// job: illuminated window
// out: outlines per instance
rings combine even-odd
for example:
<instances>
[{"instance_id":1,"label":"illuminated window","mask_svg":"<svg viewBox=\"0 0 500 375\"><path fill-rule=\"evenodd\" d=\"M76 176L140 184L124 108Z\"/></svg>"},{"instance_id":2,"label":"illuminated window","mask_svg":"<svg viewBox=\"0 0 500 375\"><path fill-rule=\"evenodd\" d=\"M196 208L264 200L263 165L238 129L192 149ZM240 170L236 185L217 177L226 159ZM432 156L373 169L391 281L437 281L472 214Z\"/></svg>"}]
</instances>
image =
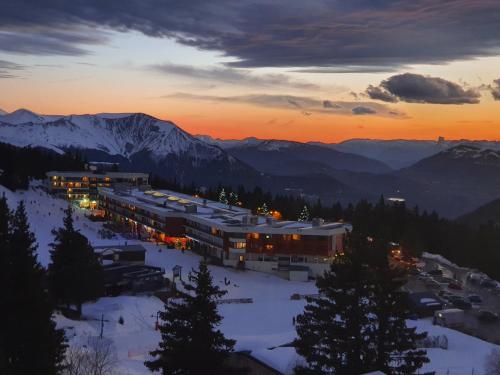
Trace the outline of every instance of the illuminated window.
<instances>
[{"instance_id":1,"label":"illuminated window","mask_svg":"<svg viewBox=\"0 0 500 375\"><path fill-rule=\"evenodd\" d=\"M301 238L299 234L292 234L292 240L300 240L300 238Z\"/></svg>"},{"instance_id":2,"label":"illuminated window","mask_svg":"<svg viewBox=\"0 0 500 375\"><path fill-rule=\"evenodd\" d=\"M82 176L82 181L87 182L89 181L89 178L85 176L83 178Z\"/></svg>"},{"instance_id":3,"label":"illuminated window","mask_svg":"<svg viewBox=\"0 0 500 375\"><path fill-rule=\"evenodd\" d=\"M273 250L274 246L275 245L270 244L266 244L265 247L266 250Z\"/></svg>"},{"instance_id":4,"label":"illuminated window","mask_svg":"<svg viewBox=\"0 0 500 375\"><path fill-rule=\"evenodd\" d=\"M252 235L251 235L253 239L259 239L260 235L259 237L259 233L252 233Z\"/></svg>"},{"instance_id":5,"label":"illuminated window","mask_svg":"<svg viewBox=\"0 0 500 375\"><path fill-rule=\"evenodd\" d=\"M241 249L245 249L246 247L246 242L234 242L230 244L232 248Z\"/></svg>"}]
</instances>

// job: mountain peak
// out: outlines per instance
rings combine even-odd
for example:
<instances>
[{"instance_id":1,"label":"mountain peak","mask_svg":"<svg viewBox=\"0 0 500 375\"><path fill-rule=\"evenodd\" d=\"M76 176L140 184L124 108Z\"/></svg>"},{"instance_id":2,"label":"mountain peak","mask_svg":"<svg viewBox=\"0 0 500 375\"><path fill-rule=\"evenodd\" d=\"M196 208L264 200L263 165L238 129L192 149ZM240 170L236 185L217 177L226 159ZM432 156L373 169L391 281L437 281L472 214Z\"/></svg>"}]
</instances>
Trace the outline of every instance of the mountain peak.
<instances>
[{"instance_id":1,"label":"mountain peak","mask_svg":"<svg viewBox=\"0 0 500 375\"><path fill-rule=\"evenodd\" d=\"M487 148L482 148L476 145L468 144L462 144L457 146L453 147L442 152L443 155L448 155L455 159L471 159L478 160L500 161L500 152L498 151Z\"/></svg>"},{"instance_id":2,"label":"mountain peak","mask_svg":"<svg viewBox=\"0 0 500 375\"><path fill-rule=\"evenodd\" d=\"M13 112L8 114L3 115L0 120L7 123L18 125L16 124L30 123L43 122L44 118L37 114L27 109L21 108Z\"/></svg>"}]
</instances>

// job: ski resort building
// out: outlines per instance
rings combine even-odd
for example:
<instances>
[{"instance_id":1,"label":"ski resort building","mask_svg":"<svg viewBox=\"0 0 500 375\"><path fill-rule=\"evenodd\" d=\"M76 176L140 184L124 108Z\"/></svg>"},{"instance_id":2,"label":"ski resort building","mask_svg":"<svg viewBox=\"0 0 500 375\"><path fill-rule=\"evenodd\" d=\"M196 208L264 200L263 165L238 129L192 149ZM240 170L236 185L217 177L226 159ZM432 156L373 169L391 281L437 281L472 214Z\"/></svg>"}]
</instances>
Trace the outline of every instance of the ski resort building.
<instances>
[{"instance_id":1,"label":"ski resort building","mask_svg":"<svg viewBox=\"0 0 500 375\"><path fill-rule=\"evenodd\" d=\"M271 217L252 215L250 210L171 191L158 191L138 189L125 190L102 187L99 191L99 208L104 211L106 218L120 226L139 239L153 238L179 248L191 248L218 260L221 264L271 273L277 273L286 278L297 280L303 280L320 274L329 267L329 263L337 253L343 251L345 233L352 229L348 223L326 223L318 218L310 222L278 221Z\"/></svg>"},{"instance_id":2,"label":"ski resort building","mask_svg":"<svg viewBox=\"0 0 500 375\"><path fill-rule=\"evenodd\" d=\"M47 172L47 188L49 192L61 198L73 201L80 201L82 205L93 208L97 205L98 187L112 187L116 184L124 184L132 187L136 187L148 184L149 175L145 173L119 172L91 170L86 171L71 171L67 172L55 171Z\"/></svg>"}]
</instances>

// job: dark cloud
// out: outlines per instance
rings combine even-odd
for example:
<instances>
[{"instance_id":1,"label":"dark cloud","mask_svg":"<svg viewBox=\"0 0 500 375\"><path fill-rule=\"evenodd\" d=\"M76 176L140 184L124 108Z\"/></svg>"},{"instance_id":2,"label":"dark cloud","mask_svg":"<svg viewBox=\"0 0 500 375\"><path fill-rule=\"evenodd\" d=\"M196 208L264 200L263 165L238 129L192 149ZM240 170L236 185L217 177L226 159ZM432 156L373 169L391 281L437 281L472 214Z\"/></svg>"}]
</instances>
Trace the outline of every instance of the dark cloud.
<instances>
[{"instance_id":1,"label":"dark cloud","mask_svg":"<svg viewBox=\"0 0 500 375\"><path fill-rule=\"evenodd\" d=\"M494 99L496 100L500 100L500 79L496 79L491 86L491 93Z\"/></svg>"},{"instance_id":2,"label":"dark cloud","mask_svg":"<svg viewBox=\"0 0 500 375\"><path fill-rule=\"evenodd\" d=\"M0 79L13 78L20 78L20 72L25 69L25 66L15 63L9 61L1 60L0 61Z\"/></svg>"},{"instance_id":3,"label":"dark cloud","mask_svg":"<svg viewBox=\"0 0 500 375\"><path fill-rule=\"evenodd\" d=\"M169 75L177 75L191 78L197 80L207 80L232 84L262 87L288 87L308 90L319 89L318 85L306 82L295 80L284 74L268 74L256 75L246 69L238 69L226 67L221 67L205 68L178 64L166 63L151 66L150 68L157 72Z\"/></svg>"},{"instance_id":4,"label":"dark cloud","mask_svg":"<svg viewBox=\"0 0 500 375\"><path fill-rule=\"evenodd\" d=\"M341 108L341 106L337 104L332 102L329 100L324 100L323 103L323 107L326 108Z\"/></svg>"},{"instance_id":5,"label":"dark cloud","mask_svg":"<svg viewBox=\"0 0 500 375\"><path fill-rule=\"evenodd\" d=\"M392 94L381 87L377 87L375 86L369 85L367 89L366 88L366 93L371 99L394 103L398 101L397 97L396 97Z\"/></svg>"},{"instance_id":6,"label":"dark cloud","mask_svg":"<svg viewBox=\"0 0 500 375\"><path fill-rule=\"evenodd\" d=\"M45 0L3 1L0 16L0 30L11 35L13 39L1 41L0 49L25 53L82 54L95 42L102 43L102 38L87 40L77 31L83 27L125 31L134 30L150 36L171 38L181 43L201 49L219 51L235 59L230 65L241 67L289 67L315 69L329 67L331 71L388 71L408 64L423 63L437 63L497 54L500 43L500 2L495 0L352 0L348 1L308 0L269 1L247 0L178 1L174 0L77 0L67 1ZM25 37L32 50L15 41ZM71 35L76 30L79 37ZM75 40L67 40L66 35ZM45 30L38 34L37 29Z\"/></svg>"},{"instance_id":7,"label":"dark cloud","mask_svg":"<svg viewBox=\"0 0 500 375\"><path fill-rule=\"evenodd\" d=\"M164 96L162 98L177 99L198 100L225 103L242 103L249 104L261 107L267 107L292 110L297 110L303 115L308 116L314 113L345 115L359 115L363 114L397 118L406 118L405 114L392 110L384 105L372 102L340 102L331 107L325 107L324 103L331 101L317 99L312 97L283 95L256 94L252 95L228 96L202 95L183 93L177 93Z\"/></svg>"},{"instance_id":8,"label":"dark cloud","mask_svg":"<svg viewBox=\"0 0 500 375\"><path fill-rule=\"evenodd\" d=\"M37 29L35 28L30 30L16 29L9 31L2 31L2 27L0 23L0 51L11 53L41 55L85 55L90 53L83 46L103 44L107 39L107 34L103 32L99 32L94 30L81 28L70 29L65 31L44 27Z\"/></svg>"},{"instance_id":9,"label":"dark cloud","mask_svg":"<svg viewBox=\"0 0 500 375\"><path fill-rule=\"evenodd\" d=\"M352 110L351 110L354 115L362 115L371 114L375 114L376 112L375 110L369 107L361 106L359 106L352 108ZM390 112L391 114L394 112Z\"/></svg>"},{"instance_id":10,"label":"dark cloud","mask_svg":"<svg viewBox=\"0 0 500 375\"><path fill-rule=\"evenodd\" d=\"M437 77L432 77L408 73L395 75L383 81L378 87L370 86L367 88L366 93L370 98L390 102L397 102L398 100L411 103L451 104L474 104L479 103L480 94L478 90L471 88L467 89L456 83Z\"/></svg>"}]
</instances>

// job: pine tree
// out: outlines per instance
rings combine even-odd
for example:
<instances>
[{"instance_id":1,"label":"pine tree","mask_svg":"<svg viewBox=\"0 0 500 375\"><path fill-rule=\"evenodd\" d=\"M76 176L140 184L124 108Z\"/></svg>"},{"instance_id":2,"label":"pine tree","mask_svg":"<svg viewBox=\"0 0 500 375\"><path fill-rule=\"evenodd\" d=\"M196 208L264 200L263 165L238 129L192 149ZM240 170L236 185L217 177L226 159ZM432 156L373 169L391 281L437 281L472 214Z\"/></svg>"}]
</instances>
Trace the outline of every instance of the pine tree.
<instances>
[{"instance_id":1,"label":"pine tree","mask_svg":"<svg viewBox=\"0 0 500 375\"><path fill-rule=\"evenodd\" d=\"M269 215L269 209L266 203L264 202L260 208L260 213L265 216Z\"/></svg>"},{"instance_id":2,"label":"pine tree","mask_svg":"<svg viewBox=\"0 0 500 375\"><path fill-rule=\"evenodd\" d=\"M0 199L0 285L0 297L5 304L5 306L9 306L8 304L11 291L11 275L12 271L10 255L11 216L5 195L4 193ZM8 356L9 342L7 334L0 334L0 373L6 373L6 366L8 362ZM3 332L5 323L6 323L11 312L11 309L5 308L0 308L0 332Z\"/></svg>"},{"instance_id":3,"label":"pine tree","mask_svg":"<svg viewBox=\"0 0 500 375\"><path fill-rule=\"evenodd\" d=\"M219 202L224 204L228 204L228 199L225 191L224 188L222 188L219 195Z\"/></svg>"},{"instance_id":4,"label":"pine tree","mask_svg":"<svg viewBox=\"0 0 500 375\"><path fill-rule=\"evenodd\" d=\"M55 323L52 319L52 311L47 293L43 288L45 272L37 260L36 251L36 240L29 228L24 205L21 201L12 218L12 226L8 241L8 274L10 279L7 284L8 289L1 297L8 307L5 319L1 321L2 340L0 345L8 345L0 349L0 372L13 375L22 374L53 375L62 372L62 362L66 346L63 330L56 330ZM0 203L1 211L5 213L4 203Z\"/></svg>"},{"instance_id":5,"label":"pine tree","mask_svg":"<svg viewBox=\"0 0 500 375\"><path fill-rule=\"evenodd\" d=\"M299 213L298 221L308 221L309 219L309 211L307 205L304 205L304 206L300 214Z\"/></svg>"},{"instance_id":6,"label":"pine tree","mask_svg":"<svg viewBox=\"0 0 500 375\"><path fill-rule=\"evenodd\" d=\"M63 220L64 226L54 231L55 241L51 245L51 258L52 262L49 266L49 285L51 294L58 303L64 303L68 309L71 304L76 305L78 314L81 314L82 304L87 301L95 299L103 295L104 287L102 267L99 262L95 253L87 238L78 231L74 229L71 205L65 212L66 216Z\"/></svg>"},{"instance_id":7,"label":"pine tree","mask_svg":"<svg viewBox=\"0 0 500 375\"><path fill-rule=\"evenodd\" d=\"M196 375L213 375L242 373L238 369L230 368L227 364L227 359L236 341L225 338L221 331L215 328L221 323L222 318L217 311L217 299L223 296L226 292L221 290L218 286L214 286L210 273L205 263L200 262L199 270L192 270L189 275L190 284L185 285L187 294L182 296L180 301L170 301L165 307L165 311L160 312L160 317L162 321L160 328L162 339L157 350L150 352L154 359L144 363L153 372L158 371L165 375L175 374Z\"/></svg>"},{"instance_id":8,"label":"pine tree","mask_svg":"<svg viewBox=\"0 0 500 375\"><path fill-rule=\"evenodd\" d=\"M341 375L360 374L371 369L375 354L373 349L366 340L372 324L369 317L369 308L368 299L370 291L369 273L363 262L362 252L357 250L364 239L351 236L349 240L350 249L342 256L336 258L329 271L317 279L316 284L321 297L307 298L308 303L305 307L304 313L298 316L296 327L298 337L294 342L297 352L307 360L308 367L299 366L295 369L297 374L332 374Z\"/></svg>"},{"instance_id":9,"label":"pine tree","mask_svg":"<svg viewBox=\"0 0 500 375\"><path fill-rule=\"evenodd\" d=\"M416 333L416 328L407 328L406 321L410 314L406 301L406 293L400 289L406 282L406 275L404 270L389 266L385 249L381 249L375 245L373 249L375 254L378 251L383 251L385 256L381 257L371 268L374 279L372 300L373 312L376 323L373 333L373 337L377 350L376 368L388 375L413 374L425 363L429 362L425 350L417 349L416 343L426 337L426 333Z\"/></svg>"},{"instance_id":10,"label":"pine tree","mask_svg":"<svg viewBox=\"0 0 500 375\"><path fill-rule=\"evenodd\" d=\"M234 205L236 205L238 202L238 194L234 192L231 192L229 195L229 204Z\"/></svg>"}]
</instances>

